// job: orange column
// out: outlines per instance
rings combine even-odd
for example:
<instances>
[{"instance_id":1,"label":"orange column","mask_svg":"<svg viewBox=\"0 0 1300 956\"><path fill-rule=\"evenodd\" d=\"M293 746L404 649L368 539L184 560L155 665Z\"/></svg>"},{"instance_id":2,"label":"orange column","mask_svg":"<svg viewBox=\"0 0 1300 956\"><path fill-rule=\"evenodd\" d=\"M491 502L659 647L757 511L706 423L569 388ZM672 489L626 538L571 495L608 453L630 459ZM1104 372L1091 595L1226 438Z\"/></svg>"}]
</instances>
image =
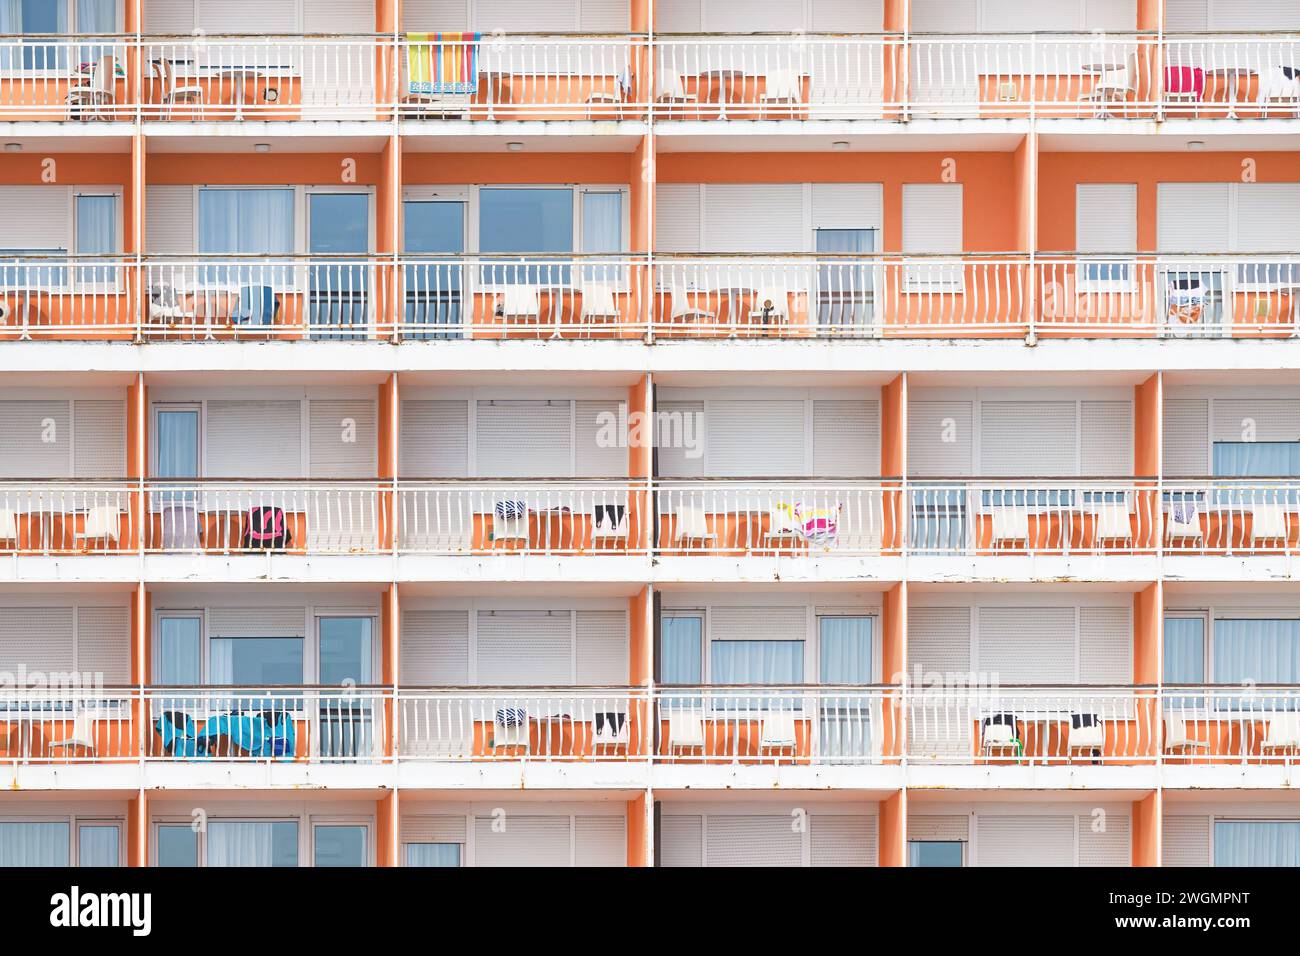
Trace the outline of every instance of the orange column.
<instances>
[{"instance_id":1,"label":"orange column","mask_svg":"<svg viewBox=\"0 0 1300 956\"><path fill-rule=\"evenodd\" d=\"M907 387L906 373L901 373L881 389L880 473L882 478L882 545L886 550L902 548L905 523L902 518L905 508L901 479L906 475Z\"/></svg>"},{"instance_id":2,"label":"orange column","mask_svg":"<svg viewBox=\"0 0 1300 956\"><path fill-rule=\"evenodd\" d=\"M123 202L125 253L129 256L141 256L145 253L146 231L145 200L147 153L146 141L142 133L138 132L132 137L131 166L129 182L125 184ZM127 320L138 335L145 316L144 299L145 277L141 275L142 267L127 265L126 270Z\"/></svg>"},{"instance_id":3,"label":"orange column","mask_svg":"<svg viewBox=\"0 0 1300 956\"><path fill-rule=\"evenodd\" d=\"M397 791L390 791L376 802L376 837L375 866L380 867L395 867L400 865L400 842L399 795Z\"/></svg>"},{"instance_id":4,"label":"orange column","mask_svg":"<svg viewBox=\"0 0 1300 956\"><path fill-rule=\"evenodd\" d=\"M1031 252L1037 249L1037 232L1038 134L1030 131L1013 154L1013 175L1014 197L1013 217L1015 252ZM1010 273L1006 280L1006 286L1021 289L1021 302L1008 304L1010 309L1018 309L1020 322L1024 325L1031 341L1034 341L1038 299L1037 291L1038 277L1034 269L1009 262L1006 267ZM1006 318L1016 318L1013 313Z\"/></svg>"},{"instance_id":5,"label":"orange column","mask_svg":"<svg viewBox=\"0 0 1300 956\"><path fill-rule=\"evenodd\" d=\"M390 486L398 474L400 429L400 393L397 373L392 373L378 388L378 422L376 476L381 486L379 493L379 509L382 520L381 543L382 548L393 548L396 536L397 506L395 493Z\"/></svg>"},{"instance_id":6,"label":"orange column","mask_svg":"<svg viewBox=\"0 0 1300 956\"><path fill-rule=\"evenodd\" d=\"M126 823L127 859L127 867L144 867L149 865L148 838L148 796L146 791L142 789L129 800Z\"/></svg>"},{"instance_id":7,"label":"orange column","mask_svg":"<svg viewBox=\"0 0 1300 956\"><path fill-rule=\"evenodd\" d=\"M1139 489L1135 503L1135 544L1139 549L1152 550L1158 546L1162 535L1162 512L1158 492L1154 486L1154 480L1162 472L1162 375L1155 373L1134 389L1134 467Z\"/></svg>"},{"instance_id":8,"label":"orange column","mask_svg":"<svg viewBox=\"0 0 1300 956\"><path fill-rule=\"evenodd\" d=\"M910 26L910 5L908 0L884 0L882 30L891 40L883 52L883 95L886 106L886 116L897 117L900 111L889 109L890 104L901 104L906 102L908 81L908 52L902 41Z\"/></svg>"},{"instance_id":9,"label":"orange column","mask_svg":"<svg viewBox=\"0 0 1300 956\"><path fill-rule=\"evenodd\" d=\"M375 59L375 95L379 104L396 102L398 75L397 62L391 42L379 39L380 46ZM400 30L400 0L375 0L375 32L382 35L386 34L390 38Z\"/></svg>"},{"instance_id":10,"label":"orange column","mask_svg":"<svg viewBox=\"0 0 1300 956\"><path fill-rule=\"evenodd\" d=\"M1134 648L1133 677L1136 684L1154 687L1162 681L1163 633L1163 591L1161 582L1156 581L1134 595L1133 644ZM1153 692L1148 692L1146 696L1139 698L1137 711L1139 753L1152 758L1159 753L1161 728L1159 704Z\"/></svg>"},{"instance_id":11,"label":"orange column","mask_svg":"<svg viewBox=\"0 0 1300 956\"><path fill-rule=\"evenodd\" d=\"M647 480L652 477L653 457L653 383L650 373L646 373L628 391L627 436L629 481L637 485L629 492L628 549L635 552L645 551L650 547L652 522L656 519L650 513L651 499L646 486Z\"/></svg>"},{"instance_id":12,"label":"orange column","mask_svg":"<svg viewBox=\"0 0 1300 956\"><path fill-rule=\"evenodd\" d=\"M382 151L379 177L376 188L376 253L380 259L391 259L402 247L402 147L400 137L392 135ZM403 309L402 274L391 263L377 267L376 335L390 335L396 340Z\"/></svg>"},{"instance_id":13,"label":"orange column","mask_svg":"<svg viewBox=\"0 0 1300 956\"><path fill-rule=\"evenodd\" d=\"M651 832L650 816L653 804L648 791L626 803L627 867L647 867L652 865L649 848Z\"/></svg>"},{"instance_id":14,"label":"orange column","mask_svg":"<svg viewBox=\"0 0 1300 956\"><path fill-rule=\"evenodd\" d=\"M1157 790L1132 803L1132 866L1137 867L1156 867L1161 866L1162 792Z\"/></svg>"},{"instance_id":15,"label":"orange column","mask_svg":"<svg viewBox=\"0 0 1300 956\"><path fill-rule=\"evenodd\" d=\"M629 195L630 248L633 253L645 254L653 250L654 230L655 157L652 138L648 135L643 137L631 155L628 177ZM633 270L632 295L629 318L642 327L651 320L654 313L653 281L648 267L643 266ZM628 337L638 337L634 329Z\"/></svg>"},{"instance_id":16,"label":"orange column","mask_svg":"<svg viewBox=\"0 0 1300 956\"><path fill-rule=\"evenodd\" d=\"M896 685L888 691L888 697L882 706L883 732L882 754L895 757L902 753L905 739L904 690L902 685L906 678L907 661L906 644L908 599L906 581L901 581L885 591L882 609L881 631L882 667L881 682Z\"/></svg>"},{"instance_id":17,"label":"orange column","mask_svg":"<svg viewBox=\"0 0 1300 956\"><path fill-rule=\"evenodd\" d=\"M381 606L381 683L384 689L384 708L387 730L384 752L391 758L400 746L399 732L395 720L396 708L393 698L400 675L400 598L398 585L394 583L386 589Z\"/></svg>"},{"instance_id":18,"label":"orange column","mask_svg":"<svg viewBox=\"0 0 1300 956\"><path fill-rule=\"evenodd\" d=\"M149 447L148 434L148 390L143 373L138 373L135 381L127 390L127 440L126 456L127 478L131 487L128 493L129 534L123 538L121 547L139 550L146 546L150 538L148 526L149 516L144 497L140 490L140 482L148 476Z\"/></svg>"},{"instance_id":19,"label":"orange column","mask_svg":"<svg viewBox=\"0 0 1300 956\"><path fill-rule=\"evenodd\" d=\"M629 683L631 687L649 689L653 672L654 599L652 587L647 585L630 598L628 603L630 626L629 655ZM630 714L629 741L636 741L636 752L643 755L649 753L653 745L652 716L655 712L653 703L647 696L632 700L629 708Z\"/></svg>"},{"instance_id":20,"label":"orange column","mask_svg":"<svg viewBox=\"0 0 1300 956\"><path fill-rule=\"evenodd\" d=\"M879 850L878 865L884 867L899 867L906 866L907 855L906 828L906 816L907 794L906 790L901 790L880 802L879 823Z\"/></svg>"}]
</instances>

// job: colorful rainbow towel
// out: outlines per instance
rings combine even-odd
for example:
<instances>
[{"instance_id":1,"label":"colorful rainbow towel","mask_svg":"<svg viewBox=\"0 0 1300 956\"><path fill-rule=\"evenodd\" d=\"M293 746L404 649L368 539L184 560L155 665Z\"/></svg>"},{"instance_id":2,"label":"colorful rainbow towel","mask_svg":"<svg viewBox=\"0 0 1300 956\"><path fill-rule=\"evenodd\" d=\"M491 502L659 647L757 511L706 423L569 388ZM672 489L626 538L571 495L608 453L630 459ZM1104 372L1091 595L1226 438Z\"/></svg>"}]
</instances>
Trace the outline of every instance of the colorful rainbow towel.
<instances>
[{"instance_id":1,"label":"colorful rainbow towel","mask_svg":"<svg viewBox=\"0 0 1300 956\"><path fill-rule=\"evenodd\" d=\"M442 32L438 33L407 33L407 93L421 95L475 93L478 86L478 62L481 34L477 32Z\"/></svg>"}]
</instances>

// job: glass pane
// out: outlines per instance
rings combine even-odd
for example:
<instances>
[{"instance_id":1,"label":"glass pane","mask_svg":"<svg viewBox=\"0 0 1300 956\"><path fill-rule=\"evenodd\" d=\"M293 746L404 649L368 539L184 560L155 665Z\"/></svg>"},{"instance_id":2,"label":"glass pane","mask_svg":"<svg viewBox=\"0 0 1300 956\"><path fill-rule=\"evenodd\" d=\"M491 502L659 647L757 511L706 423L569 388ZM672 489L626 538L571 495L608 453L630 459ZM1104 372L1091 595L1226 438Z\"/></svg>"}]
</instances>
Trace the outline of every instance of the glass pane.
<instances>
[{"instance_id":1,"label":"glass pane","mask_svg":"<svg viewBox=\"0 0 1300 956\"><path fill-rule=\"evenodd\" d=\"M1214 866L1219 867L1300 867L1300 822L1244 821L1221 821L1215 823L1214 842Z\"/></svg>"},{"instance_id":2,"label":"glass pane","mask_svg":"<svg viewBox=\"0 0 1300 956\"><path fill-rule=\"evenodd\" d=\"M365 617L348 618L342 617L319 618L319 683L328 686L341 686L348 682L355 684L368 684L371 680L372 649L371 645L372 619Z\"/></svg>"},{"instance_id":3,"label":"glass pane","mask_svg":"<svg viewBox=\"0 0 1300 956\"><path fill-rule=\"evenodd\" d=\"M366 846L367 829L363 826L349 825L321 825L314 827L314 865L318 867L363 867L367 865Z\"/></svg>"},{"instance_id":4,"label":"glass pane","mask_svg":"<svg viewBox=\"0 0 1300 956\"><path fill-rule=\"evenodd\" d=\"M68 867L70 854L69 824L65 822L0 822L0 867Z\"/></svg>"},{"instance_id":5,"label":"glass pane","mask_svg":"<svg viewBox=\"0 0 1300 956\"><path fill-rule=\"evenodd\" d=\"M198 835L189 824L159 825L157 832L158 845L157 852L158 867L198 867Z\"/></svg>"},{"instance_id":6,"label":"glass pane","mask_svg":"<svg viewBox=\"0 0 1300 956\"><path fill-rule=\"evenodd\" d=\"M314 254L363 254L369 252L369 196L363 193L314 193L309 196L310 206L309 251Z\"/></svg>"},{"instance_id":7,"label":"glass pane","mask_svg":"<svg viewBox=\"0 0 1300 956\"><path fill-rule=\"evenodd\" d=\"M1300 442L1214 442L1213 447L1213 475L1227 477L1288 477L1300 475Z\"/></svg>"},{"instance_id":8,"label":"glass pane","mask_svg":"<svg viewBox=\"0 0 1300 956\"><path fill-rule=\"evenodd\" d=\"M83 867L116 867L120 865L119 842L119 828L115 825L81 825L79 829L78 866Z\"/></svg>"},{"instance_id":9,"label":"glass pane","mask_svg":"<svg viewBox=\"0 0 1300 956\"><path fill-rule=\"evenodd\" d=\"M405 865L409 867L461 867L462 846L456 843L406 843Z\"/></svg>"},{"instance_id":10,"label":"glass pane","mask_svg":"<svg viewBox=\"0 0 1300 956\"><path fill-rule=\"evenodd\" d=\"M404 218L404 251L412 254L431 253L458 254L464 252L464 203L457 201L408 201L403 204Z\"/></svg>"},{"instance_id":11,"label":"glass pane","mask_svg":"<svg viewBox=\"0 0 1300 956\"><path fill-rule=\"evenodd\" d=\"M197 409L180 410L159 410L156 416L157 436L157 459L155 469L155 477L190 479L198 477L198 459L199 413Z\"/></svg>"},{"instance_id":12,"label":"glass pane","mask_svg":"<svg viewBox=\"0 0 1300 956\"><path fill-rule=\"evenodd\" d=\"M403 334L418 339L445 337L460 333L427 328L431 326L459 326L462 321L463 266L457 261L429 261L405 266L405 323L416 328ZM448 201L409 201L404 204L404 250L412 255L453 256L464 252L464 203Z\"/></svg>"},{"instance_id":13,"label":"glass pane","mask_svg":"<svg viewBox=\"0 0 1300 956\"><path fill-rule=\"evenodd\" d=\"M622 223L622 194L617 192L599 193L589 192L582 194L582 252L593 254L612 254L624 251Z\"/></svg>"},{"instance_id":14,"label":"glass pane","mask_svg":"<svg viewBox=\"0 0 1300 956\"><path fill-rule=\"evenodd\" d=\"M913 867L962 867L963 845L957 841L912 841L909 845L909 865Z\"/></svg>"},{"instance_id":15,"label":"glass pane","mask_svg":"<svg viewBox=\"0 0 1300 956\"><path fill-rule=\"evenodd\" d=\"M804 664L804 641L757 640L753 641L712 641L710 646L711 682L715 684L799 684L803 682Z\"/></svg>"},{"instance_id":16,"label":"glass pane","mask_svg":"<svg viewBox=\"0 0 1300 956\"><path fill-rule=\"evenodd\" d=\"M480 208L479 249L485 253L567 253L573 251L573 197L570 189L483 188L479 192Z\"/></svg>"},{"instance_id":17,"label":"glass pane","mask_svg":"<svg viewBox=\"0 0 1300 956\"><path fill-rule=\"evenodd\" d=\"M859 264L849 261L823 263L818 268L817 298L818 322L825 325L867 325L872 319L871 310L873 299L873 268L869 263ZM866 255L875 250L875 229L817 229L815 233L815 250L819 253L846 255Z\"/></svg>"},{"instance_id":18,"label":"glass pane","mask_svg":"<svg viewBox=\"0 0 1300 956\"><path fill-rule=\"evenodd\" d=\"M1213 647L1215 684L1290 684L1300 682L1300 620L1221 619L1215 621Z\"/></svg>"},{"instance_id":19,"label":"glass pane","mask_svg":"<svg viewBox=\"0 0 1300 956\"><path fill-rule=\"evenodd\" d=\"M208 823L207 842L207 865L211 867L294 867L298 865L297 841L298 837L298 824L293 821L213 821Z\"/></svg>"},{"instance_id":20,"label":"glass pane","mask_svg":"<svg viewBox=\"0 0 1300 956\"><path fill-rule=\"evenodd\" d=\"M162 617L159 622L158 661L158 684L165 686L178 686L197 685L201 683L201 620L196 617Z\"/></svg>"},{"instance_id":21,"label":"glass pane","mask_svg":"<svg viewBox=\"0 0 1300 956\"><path fill-rule=\"evenodd\" d=\"M870 684L871 680L873 658L872 645L873 620L869 617L826 617L820 619L820 681L827 684Z\"/></svg>"},{"instance_id":22,"label":"glass pane","mask_svg":"<svg viewBox=\"0 0 1300 956\"><path fill-rule=\"evenodd\" d=\"M303 658L303 639L294 637L253 638L213 638L210 642L210 682L218 685L257 686L298 685L304 681Z\"/></svg>"},{"instance_id":23,"label":"glass pane","mask_svg":"<svg viewBox=\"0 0 1300 956\"><path fill-rule=\"evenodd\" d=\"M665 684L698 685L702 683L702 618L695 616L683 617L664 617L661 623L661 642L660 681Z\"/></svg>"},{"instance_id":24,"label":"glass pane","mask_svg":"<svg viewBox=\"0 0 1300 956\"><path fill-rule=\"evenodd\" d=\"M292 189L202 189L199 198L199 253L234 253L252 255L282 255L293 253L293 225L294 193Z\"/></svg>"},{"instance_id":25,"label":"glass pane","mask_svg":"<svg viewBox=\"0 0 1300 956\"><path fill-rule=\"evenodd\" d=\"M1204 637L1204 620L1198 617L1190 618L1166 617L1164 624L1164 682L1170 684L1200 684L1205 682Z\"/></svg>"}]
</instances>

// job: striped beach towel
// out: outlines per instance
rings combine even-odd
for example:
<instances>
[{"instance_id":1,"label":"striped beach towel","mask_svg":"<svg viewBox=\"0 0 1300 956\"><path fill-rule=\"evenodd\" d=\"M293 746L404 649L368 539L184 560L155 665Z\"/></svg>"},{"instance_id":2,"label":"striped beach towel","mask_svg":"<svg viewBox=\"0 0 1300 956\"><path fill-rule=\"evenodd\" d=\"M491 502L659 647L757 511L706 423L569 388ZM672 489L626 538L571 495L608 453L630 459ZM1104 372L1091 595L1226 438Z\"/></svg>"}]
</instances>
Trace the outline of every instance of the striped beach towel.
<instances>
[{"instance_id":1,"label":"striped beach towel","mask_svg":"<svg viewBox=\"0 0 1300 956\"><path fill-rule=\"evenodd\" d=\"M433 33L407 33L407 95L465 94L477 92L480 32L437 32Z\"/></svg>"}]
</instances>

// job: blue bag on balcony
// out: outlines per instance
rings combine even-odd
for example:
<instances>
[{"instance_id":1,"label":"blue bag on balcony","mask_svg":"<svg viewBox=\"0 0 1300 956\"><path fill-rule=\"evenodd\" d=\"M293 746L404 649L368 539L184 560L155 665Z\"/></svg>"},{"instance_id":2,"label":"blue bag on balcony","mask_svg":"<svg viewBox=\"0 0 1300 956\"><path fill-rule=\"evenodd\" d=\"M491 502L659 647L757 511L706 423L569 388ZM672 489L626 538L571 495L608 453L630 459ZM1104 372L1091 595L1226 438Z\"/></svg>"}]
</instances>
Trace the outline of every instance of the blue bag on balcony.
<instances>
[{"instance_id":1,"label":"blue bag on balcony","mask_svg":"<svg viewBox=\"0 0 1300 956\"><path fill-rule=\"evenodd\" d=\"M198 743L194 722L186 713L174 711L165 711L154 723L155 729L161 739L163 753L169 756L188 758L198 755Z\"/></svg>"},{"instance_id":2,"label":"blue bag on balcony","mask_svg":"<svg viewBox=\"0 0 1300 956\"><path fill-rule=\"evenodd\" d=\"M231 321L240 324L270 326L279 310L279 302L272 287L250 285L241 287L237 304L231 314Z\"/></svg>"}]
</instances>

